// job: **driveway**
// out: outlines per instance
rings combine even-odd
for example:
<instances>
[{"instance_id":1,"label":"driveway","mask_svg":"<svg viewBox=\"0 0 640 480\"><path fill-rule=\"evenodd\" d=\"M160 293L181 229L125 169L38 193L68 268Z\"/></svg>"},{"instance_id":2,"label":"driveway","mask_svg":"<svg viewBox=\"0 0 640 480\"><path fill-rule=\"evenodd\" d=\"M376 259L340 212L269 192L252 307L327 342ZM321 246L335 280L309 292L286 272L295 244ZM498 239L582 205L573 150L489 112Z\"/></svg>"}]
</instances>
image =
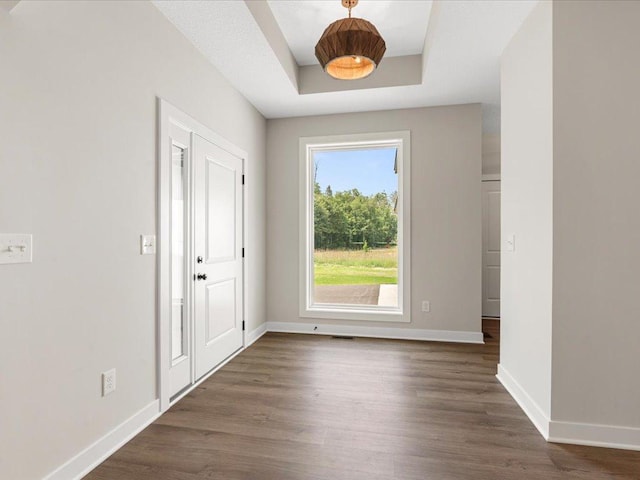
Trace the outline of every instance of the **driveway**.
<instances>
[{"instance_id":1,"label":"driveway","mask_svg":"<svg viewBox=\"0 0 640 480\"><path fill-rule=\"evenodd\" d=\"M316 303L333 304L366 305L393 306L397 306L397 285L384 285L319 285L315 286L314 298Z\"/></svg>"}]
</instances>

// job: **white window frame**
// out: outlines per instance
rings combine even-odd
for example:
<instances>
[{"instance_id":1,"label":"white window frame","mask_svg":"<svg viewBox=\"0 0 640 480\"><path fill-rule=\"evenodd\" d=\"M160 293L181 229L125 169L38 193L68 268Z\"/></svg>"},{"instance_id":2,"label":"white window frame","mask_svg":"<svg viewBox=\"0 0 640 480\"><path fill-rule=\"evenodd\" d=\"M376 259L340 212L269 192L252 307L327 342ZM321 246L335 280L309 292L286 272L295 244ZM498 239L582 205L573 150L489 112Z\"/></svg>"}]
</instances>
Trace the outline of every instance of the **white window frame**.
<instances>
[{"instance_id":1,"label":"white window frame","mask_svg":"<svg viewBox=\"0 0 640 480\"><path fill-rule=\"evenodd\" d=\"M411 322L410 281L410 237L410 198L410 131L388 132L310 137L300 137L299 220L300 229L299 236L299 285L299 316L305 318L397 322ZM388 148L397 146L398 192L398 289L399 303L398 307L386 307L362 305L345 305L313 304L314 266L313 259L314 233L314 178L313 151L323 150Z\"/></svg>"}]
</instances>

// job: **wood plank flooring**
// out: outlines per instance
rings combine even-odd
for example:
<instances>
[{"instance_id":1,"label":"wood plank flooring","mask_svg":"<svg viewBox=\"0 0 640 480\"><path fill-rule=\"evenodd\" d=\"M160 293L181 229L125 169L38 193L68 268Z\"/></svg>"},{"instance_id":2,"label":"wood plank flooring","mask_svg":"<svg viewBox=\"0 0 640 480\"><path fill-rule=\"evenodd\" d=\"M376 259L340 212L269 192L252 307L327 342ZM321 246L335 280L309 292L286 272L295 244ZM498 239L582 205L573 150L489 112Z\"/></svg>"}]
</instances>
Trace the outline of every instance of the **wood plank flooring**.
<instances>
[{"instance_id":1,"label":"wood plank flooring","mask_svg":"<svg viewBox=\"0 0 640 480\"><path fill-rule=\"evenodd\" d=\"M90 480L376 480L387 479L418 480L640 479L640 452L547 444L494 376L499 352L499 329L496 321L485 321L486 345L469 345L369 339L348 340L308 335L267 334L196 389L86 477Z\"/></svg>"}]
</instances>

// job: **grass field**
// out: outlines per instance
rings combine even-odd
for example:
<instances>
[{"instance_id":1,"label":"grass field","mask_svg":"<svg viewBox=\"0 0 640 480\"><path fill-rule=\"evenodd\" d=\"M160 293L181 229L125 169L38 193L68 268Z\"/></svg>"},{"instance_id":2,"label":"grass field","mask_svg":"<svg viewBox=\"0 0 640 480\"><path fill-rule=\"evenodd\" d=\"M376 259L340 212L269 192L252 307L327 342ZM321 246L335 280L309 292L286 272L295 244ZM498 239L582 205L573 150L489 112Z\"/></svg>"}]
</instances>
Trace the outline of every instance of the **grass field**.
<instances>
[{"instance_id":1,"label":"grass field","mask_svg":"<svg viewBox=\"0 0 640 480\"><path fill-rule=\"evenodd\" d=\"M367 252L360 250L315 250L314 255L315 285L358 285L397 284L397 247L388 248L372 249Z\"/></svg>"}]
</instances>

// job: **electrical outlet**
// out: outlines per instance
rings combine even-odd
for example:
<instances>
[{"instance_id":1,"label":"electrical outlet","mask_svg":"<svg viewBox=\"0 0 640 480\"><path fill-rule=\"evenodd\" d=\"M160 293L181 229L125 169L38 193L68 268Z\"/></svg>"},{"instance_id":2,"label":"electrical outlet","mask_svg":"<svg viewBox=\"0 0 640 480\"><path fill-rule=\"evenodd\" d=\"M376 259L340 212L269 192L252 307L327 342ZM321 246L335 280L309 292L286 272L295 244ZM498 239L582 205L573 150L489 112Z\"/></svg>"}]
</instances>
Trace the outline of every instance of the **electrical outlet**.
<instances>
[{"instance_id":1,"label":"electrical outlet","mask_svg":"<svg viewBox=\"0 0 640 480\"><path fill-rule=\"evenodd\" d=\"M425 312L430 312L430 301L423 301L422 304L422 311Z\"/></svg>"},{"instance_id":2,"label":"electrical outlet","mask_svg":"<svg viewBox=\"0 0 640 480\"><path fill-rule=\"evenodd\" d=\"M102 373L102 396L106 396L116 390L116 372L115 368L110 370Z\"/></svg>"}]
</instances>

